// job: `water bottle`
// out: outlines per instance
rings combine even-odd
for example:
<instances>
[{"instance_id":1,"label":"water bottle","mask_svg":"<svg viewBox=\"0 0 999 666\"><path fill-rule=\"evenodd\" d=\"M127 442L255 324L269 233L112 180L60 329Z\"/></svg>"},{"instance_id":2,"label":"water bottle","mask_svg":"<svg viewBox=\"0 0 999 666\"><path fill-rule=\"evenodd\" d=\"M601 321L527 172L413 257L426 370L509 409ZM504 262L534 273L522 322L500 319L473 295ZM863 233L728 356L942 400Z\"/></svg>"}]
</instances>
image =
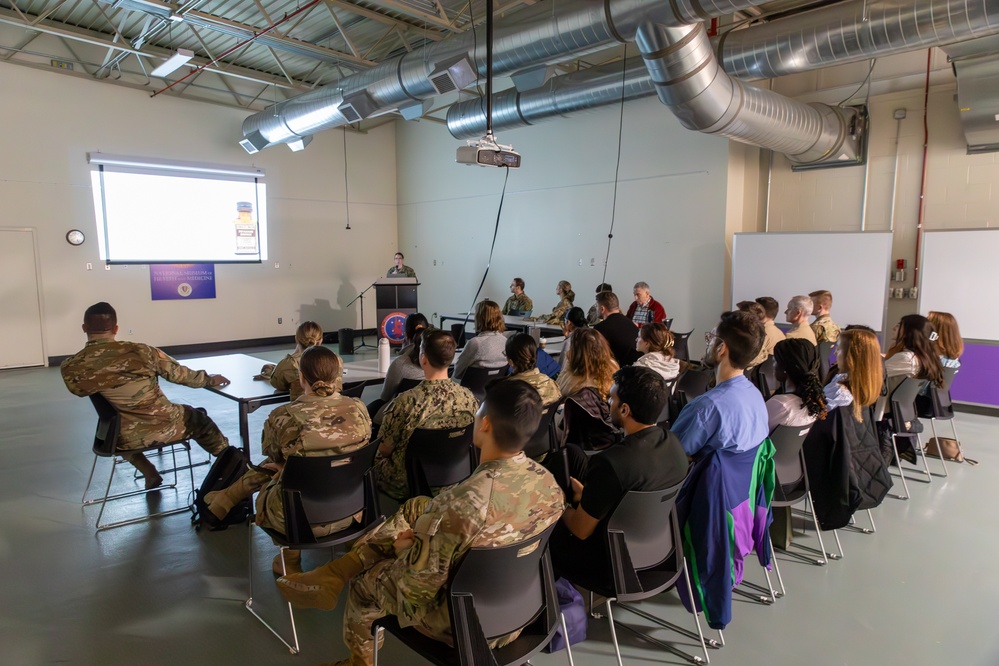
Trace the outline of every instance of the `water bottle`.
<instances>
[{"instance_id":1,"label":"water bottle","mask_svg":"<svg viewBox=\"0 0 999 666\"><path fill-rule=\"evenodd\" d=\"M378 340L378 372L381 374L386 374L390 364L390 347L388 339L383 337Z\"/></svg>"}]
</instances>

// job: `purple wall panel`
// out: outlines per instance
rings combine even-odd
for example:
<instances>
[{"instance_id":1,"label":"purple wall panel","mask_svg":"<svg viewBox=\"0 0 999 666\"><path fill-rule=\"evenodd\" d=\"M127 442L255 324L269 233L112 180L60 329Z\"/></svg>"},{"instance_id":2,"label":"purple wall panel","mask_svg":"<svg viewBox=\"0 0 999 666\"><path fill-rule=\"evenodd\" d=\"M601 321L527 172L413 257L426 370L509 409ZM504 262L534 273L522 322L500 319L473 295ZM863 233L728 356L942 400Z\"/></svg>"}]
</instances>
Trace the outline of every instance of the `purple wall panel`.
<instances>
[{"instance_id":1,"label":"purple wall panel","mask_svg":"<svg viewBox=\"0 0 999 666\"><path fill-rule=\"evenodd\" d=\"M951 390L952 400L995 406L999 406L999 345L966 343L961 359L961 368L955 377Z\"/></svg>"}]
</instances>

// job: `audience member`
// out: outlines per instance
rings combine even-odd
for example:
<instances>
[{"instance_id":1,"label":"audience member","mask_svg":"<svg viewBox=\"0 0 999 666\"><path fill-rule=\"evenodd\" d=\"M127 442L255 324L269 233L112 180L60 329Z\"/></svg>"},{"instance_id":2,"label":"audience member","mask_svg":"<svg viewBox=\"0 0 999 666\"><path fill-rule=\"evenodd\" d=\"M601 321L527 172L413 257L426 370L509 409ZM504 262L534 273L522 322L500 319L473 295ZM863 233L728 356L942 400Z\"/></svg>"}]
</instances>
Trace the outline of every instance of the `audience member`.
<instances>
[{"instance_id":1,"label":"audience member","mask_svg":"<svg viewBox=\"0 0 999 666\"><path fill-rule=\"evenodd\" d=\"M671 433L655 424L669 397L664 382L656 373L647 368L627 367L616 371L609 401L612 423L624 431L625 436L619 444L589 458L584 483L572 477L572 506L566 510L552 537L551 550L554 568L559 576L568 577L573 583L598 582L602 588L610 583L610 562L605 538L608 519L627 492L663 490L681 482L686 476L688 461L679 439Z\"/></svg>"},{"instance_id":2,"label":"audience member","mask_svg":"<svg viewBox=\"0 0 999 666\"><path fill-rule=\"evenodd\" d=\"M386 272L386 277L397 277L416 278L417 276L414 269L404 264L404 254L398 251L394 256L394 261L393 266Z\"/></svg>"},{"instance_id":3,"label":"audience member","mask_svg":"<svg viewBox=\"0 0 999 666\"><path fill-rule=\"evenodd\" d=\"M815 335L808 323L809 317L812 310L812 302L809 296L798 295L791 299L785 312L787 322L791 324L791 328L785 333L785 338L791 339L796 338L806 339L813 344L817 344Z\"/></svg>"},{"instance_id":4,"label":"audience member","mask_svg":"<svg viewBox=\"0 0 999 666\"><path fill-rule=\"evenodd\" d=\"M562 324L562 330L565 338L563 343L561 358L564 360L569 345L572 332L579 328L587 328L588 324L587 320L583 313L582 309L578 307L573 307L568 310Z\"/></svg>"},{"instance_id":5,"label":"audience member","mask_svg":"<svg viewBox=\"0 0 999 666\"><path fill-rule=\"evenodd\" d=\"M299 375L299 363L303 352L310 347L323 344L323 329L316 323L312 321L306 321L299 325L295 333L296 347L294 352L288 355L275 366L264 366L272 368L269 377L264 375L275 389L289 392L292 402L302 395L303 391Z\"/></svg>"},{"instance_id":6,"label":"audience member","mask_svg":"<svg viewBox=\"0 0 999 666\"><path fill-rule=\"evenodd\" d=\"M540 372L537 366L537 344L531 335L524 333L518 333L507 340L505 350L506 357L513 373L508 376L508 380L517 380L526 382L538 391L544 406L556 403L561 399L561 393L556 383L548 376Z\"/></svg>"},{"instance_id":7,"label":"audience member","mask_svg":"<svg viewBox=\"0 0 999 666\"><path fill-rule=\"evenodd\" d=\"M812 313L816 318L810 326L818 343L829 342L835 343L840 333L840 327L831 319L830 312L833 298L830 291L825 290L818 290L810 293L813 305Z\"/></svg>"},{"instance_id":8,"label":"audience member","mask_svg":"<svg viewBox=\"0 0 999 666\"><path fill-rule=\"evenodd\" d=\"M607 402L613 381L613 375L619 368L612 355L605 339L594 328L580 328L572 332L570 349L564 354L563 368L556 383L565 399L563 441L576 444L585 449L602 449L613 444L618 439L618 434L610 419L609 407Z\"/></svg>"},{"instance_id":9,"label":"audience member","mask_svg":"<svg viewBox=\"0 0 999 666\"><path fill-rule=\"evenodd\" d=\"M744 369L758 354L764 338L763 326L755 316L746 311L724 312L717 326L708 334L709 342L703 359L705 364L714 369L716 386L702 395L695 398L683 408L671 429L680 439L687 454L696 458L716 450L744 452L760 445L769 434L767 427L767 410L760 392L745 376Z\"/></svg>"},{"instance_id":10,"label":"audience member","mask_svg":"<svg viewBox=\"0 0 999 666\"><path fill-rule=\"evenodd\" d=\"M401 500L406 498L408 491L405 463L405 451L410 437L417 428L444 429L465 426L472 422L478 405L471 391L450 380L447 372L455 354L455 340L449 333L439 330L432 330L423 332L419 361L427 378L416 387L399 395L386 410L380 433L381 442L375 463L380 489L391 497Z\"/></svg>"},{"instance_id":11,"label":"audience member","mask_svg":"<svg viewBox=\"0 0 999 666\"><path fill-rule=\"evenodd\" d=\"M143 476L146 490L162 485L162 478L154 465L138 450L156 443L170 442L191 438L212 455L217 455L228 446L228 441L213 421L202 411L185 404L174 404L167 399L159 386L158 378L162 377L170 382L194 388L226 386L230 381L221 375L192 370L182 365L159 349L148 345L115 339L118 329L116 310L107 302L99 302L86 309L82 329L88 337L83 350L61 363L61 375L69 391L75 395L85 397L99 393L120 413L120 430L116 447L122 457L133 465Z\"/></svg>"},{"instance_id":12,"label":"audience member","mask_svg":"<svg viewBox=\"0 0 999 666\"><path fill-rule=\"evenodd\" d=\"M875 333L865 327L848 327L842 330L836 344L836 364L839 371L824 389L827 407L830 411L841 406L852 406L853 415L858 422L863 422L863 408L875 403L881 394L884 381L882 360L879 341Z\"/></svg>"},{"instance_id":13,"label":"audience member","mask_svg":"<svg viewBox=\"0 0 999 666\"><path fill-rule=\"evenodd\" d=\"M405 502L389 520L357 541L346 555L310 572L278 578L278 586L286 598L296 606L333 609L341 590L350 582L342 633L351 657L336 663L342 666L371 665L375 641L370 628L376 619L394 614L402 626L412 626L426 636L446 643L453 640L445 593L450 575L470 548L502 547L535 537L559 519L564 508L564 495L549 472L523 454L523 447L540 423L542 407L536 391L522 381L501 381L487 388L485 400L475 416L474 444L480 449L481 464L468 479L442 492L436 498L418 497ZM502 647L517 637L519 630L489 642Z\"/></svg>"},{"instance_id":14,"label":"audience member","mask_svg":"<svg viewBox=\"0 0 999 666\"><path fill-rule=\"evenodd\" d=\"M512 294L506 301L502 310L502 315L507 315L515 313L529 314L533 309L533 301L524 293L525 283L521 277L515 277L510 286L510 290Z\"/></svg>"},{"instance_id":15,"label":"audience member","mask_svg":"<svg viewBox=\"0 0 999 666\"><path fill-rule=\"evenodd\" d=\"M778 341L785 340L785 335L776 325L774 320L779 311L779 304L777 300L768 296L764 296L754 300L763 307L765 314L764 324L765 332L764 344L761 353L765 350L768 356L773 355L773 349Z\"/></svg>"},{"instance_id":16,"label":"audience member","mask_svg":"<svg viewBox=\"0 0 999 666\"><path fill-rule=\"evenodd\" d=\"M739 310L748 312L756 317L764 326L765 335L764 338L764 344L756 358L751 362L747 369L752 369L767 359L773 352L772 348L768 349L766 343L767 343L766 328L766 312L762 305L755 301L740 301L735 305Z\"/></svg>"},{"instance_id":17,"label":"audience member","mask_svg":"<svg viewBox=\"0 0 999 666\"><path fill-rule=\"evenodd\" d=\"M507 362L505 355L506 336L504 335L505 327L504 320L498 304L490 300L483 300L477 305L474 318L475 336L468 340L455 365L453 377L456 381L462 378L466 369L470 367L481 367L492 368L505 366Z\"/></svg>"},{"instance_id":18,"label":"audience member","mask_svg":"<svg viewBox=\"0 0 999 666\"><path fill-rule=\"evenodd\" d=\"M376 422L380 423L382 419L376 417L382 409L398 392L399 386L403 380L423 380L425 374L419 363L419 345L421 332L429 328L429 322L423 313L414 313L406 317L404 326L405 344L400 350L398 356L392 361L386 374L380 398L368 405L369 413Z\"/></svg>"},{"instance_id":19,"label":"audience member","mask_svg":"<svg viewBox=\"0 0 999 666\"><path fill-rule=\"evenodd\" d=\"M917 314L905 315L894 328L895 339L885 356L885 369L888 379L888 396L907 377L930 380L931 384L937 387L943 387L943 368L939 354L934 345L938 338L929 319Z\"/></svg>"},{"instance_id":20,"label":"audience member","mask_svg":"<svg viewBox=\"0 0 999 666\"><path fill-rule=\"evenodd\" d=\"M927 316L938 336L935 342L935 347L940 357L941 363L944 368L960 368L959 358L963 353L964 345L956 319L952 314L944 312L930 311Z\"/></svg>"},{"instance_id":21,"label":"audience member","mask_svg":"<svg viewBox=\"0 0 999 666\"><path fill-rule=\"evenodd\" d=\"M774 356L776 361L775 372L776 378L784 387L784 393L778 394L766 401L769 423L768 427L771 432L779 425L790 426L802 426L809 425L817 419L824 419L827 411L823 388L818 375L820 367L817 348L803 339L792 339L779 342L775 347Z\"/></svg>"},{"instance_id":22,"label":"audience member","mask_svg":"<svg viewBox=\"0 0 999 666\"><path fill-rule=\"evenodd\" d=\"M666 318L666 312L663 306L651 296L649 285L643 281L635 283L633 290L634 301L630 305L626 316L640 328L648 323L663 322Z\"/></svg>"},{"instance_id":23,"label":"audience member","mask_svg":"<svg viewBox=\"0 0 999 666\"><path fill-rule=\"evenodd\" d=\"M643 355L634 362L635 366L646 367L656 372L666 381L675 379L680 373L680 362L674 358L674 337L664 323L656 322L644 326L640 329L636 347Z\"/></svg>"},{"instance_id":24,"label":"audience member","mask_svg":"<svg viewBox=\"0 0 999 666\"><path fill-rule=\"evenodd\" d=\"M602 292L596 296L602 320L592 328L597 331L605 338L619 366L623 367L632 363L640 356L635 346L639 330L631 320L620 312L618 297L612 292Z\"/></svg>"},{"instance_id":25,"label":"audience member","mask_svg":"<svg viewBox=\"0 0 999 666\"><path fill-rule=\"evenodd\" d=\"M575 295L569 282L565 280L561 280L557 285L555 293L560 299L559 303L554 307L550 315L545 318L545 323L561 325L568 310L573 307Z\"/></svg>"},{"instance_id":26,"label":"audience member","mask_svg":"<svg viewBox=\"0 0 999 666\"><path fill-rule=\"evenodd\" d=\"M586 321L588 325L592 326L601 321L602 319L599 312L599 308L596 302L587 310ZM601 283L596 288L594 293L598 294L605 291L612 292L613 290L612 286L607 283Z\"/></svg>"},{"instance_id":27,"label":"audience member","mask_svg":"<svg viewBox=\"0 0 999 666\"><path fill-rule=\"evenodd\" d=\"M342 396L342 360L327 347L312 346L301 355L299 381L303 390L302 395L291 403L279 406L270 413L263 427L260 449L267 458L259 467L272 473L251 469L230 487L206 494L205 502L213 515L221 521L236 504L261 489L256 502L256 524L285 534L282 470L290 456L324 456L344 454L361 448L370 440L371 420L361 400ZM273 569L276 574L301 571L300 550L286 550L283 570L280 554L274 558ZM316 537L326 536L349 526L355 517L348 517L340 520L311 526Z\"/></svg>"}]
</instances>

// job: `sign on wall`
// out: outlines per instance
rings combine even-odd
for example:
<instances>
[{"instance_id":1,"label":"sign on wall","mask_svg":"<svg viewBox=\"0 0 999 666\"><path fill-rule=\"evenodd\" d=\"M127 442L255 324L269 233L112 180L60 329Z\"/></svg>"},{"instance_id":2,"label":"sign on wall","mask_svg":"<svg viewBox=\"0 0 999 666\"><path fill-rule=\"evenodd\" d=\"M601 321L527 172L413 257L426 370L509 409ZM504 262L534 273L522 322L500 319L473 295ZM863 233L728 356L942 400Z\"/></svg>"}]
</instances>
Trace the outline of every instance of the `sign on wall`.
<instances>
[{"instance_id":1,"label":"sign on wall","mask_svg":"<svg viewBox=\"0 0 999 666\"><path fill-rule=\"evenodd\" d=\"M151 295L153 300L211 299L216 298L215 277L215 269L214 264L150 264Z\"/></svg>"}]
</instances>

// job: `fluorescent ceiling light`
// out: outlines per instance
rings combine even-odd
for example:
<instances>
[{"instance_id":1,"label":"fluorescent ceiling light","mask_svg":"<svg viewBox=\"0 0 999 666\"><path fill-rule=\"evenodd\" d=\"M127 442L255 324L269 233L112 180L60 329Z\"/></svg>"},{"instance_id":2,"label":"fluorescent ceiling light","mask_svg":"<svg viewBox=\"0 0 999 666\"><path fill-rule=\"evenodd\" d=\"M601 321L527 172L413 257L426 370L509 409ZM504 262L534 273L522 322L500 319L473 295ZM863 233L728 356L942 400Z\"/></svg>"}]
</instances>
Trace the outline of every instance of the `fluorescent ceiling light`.
<instances>
[{"instance_id":1,"label":"fluorescent ceiling light","mask_svg":"<svg viewBox=\"0 0 999 666\"><path fill-rule=\"evenodd\" d=\"M191 60L194 56L193 51L180 48L167 60L152 71L151 75L157 77L165 77L181 67Z\"/></svg>"}]
</instances>

